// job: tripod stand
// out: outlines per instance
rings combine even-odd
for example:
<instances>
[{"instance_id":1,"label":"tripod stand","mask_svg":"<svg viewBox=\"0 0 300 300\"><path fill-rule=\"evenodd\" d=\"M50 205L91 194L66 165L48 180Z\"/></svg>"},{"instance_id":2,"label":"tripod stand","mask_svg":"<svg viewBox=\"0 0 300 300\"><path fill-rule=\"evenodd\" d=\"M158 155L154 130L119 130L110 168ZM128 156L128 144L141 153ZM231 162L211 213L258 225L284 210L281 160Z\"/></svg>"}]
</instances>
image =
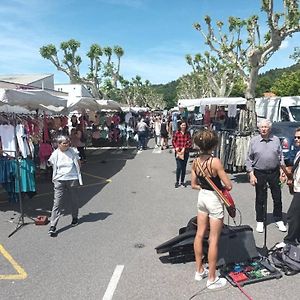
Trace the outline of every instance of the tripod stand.
<instances>
[{"instance_id":1,"label":"tripod stand","mask_svg":"<svg viewBox=\"0 0 300 300\"><path fill-rule=\"evenodd\" d=\"M25 215L23 207L23 201L21 191L21 183L20 168L20 164L18 158L16 158L16 162L17 172L16 172L19 189L18 192L18 197L20 212L20 214L17 225L14 231L9 234L8 237L10 237L20 229L24 226L32 223L33 222L27 223L25 223L24 218L25 216L33 221L34 221L34 219L26 215Z\"/></svg>"},{"instance_id":2,"label":"tripod stand","mask_svg":"<svg viewBox=\"0 0 300 300\"><path fill-rule=\"evenodd\" d=\"M264 222L263 220L264 226L264 241L263 246L260 250L260 254L265 257L268 257L269 249L268 251L267 244L267 197L264 202L264 207L263 205L264 211Z\"/></svg>"},{"instance_id":3,"label":"tripod stand","mask_svg":"<svg viewBox=\"0 0 300 300\"><path fill-rule=\"evenodd\" d=\"M23 203L22 195L21 190L22 182L21 184L20 164L18 156L20 151L19 150L17 138L17 126L16 117L14 113L13 115L14 136L15 148L15 150L4 150L3 152L13 158L14 157L16 164L16 180L15 178L18 188L18 198L20 211L20 215L18 221L16 229L11 233L7 236L10 237L16 232L24 226L30 223L24 223L24 217L30 218L32 221L33 219L29 217L24 214ZM12 153L14 155L9 155Z\"/></svg>"},{"instance_id":4,"label":"tripod stand","mask_svg":"<svg viewBox=\"0 0 300 300\"><path fill-rule=\"evenodd\" d=\"M267 244L267 201L268 197L267 196L264 200L263 207L263 218L264 236L264 242L262 248L259 248L259 253L264 257L268 257L269 249L268 251ZM265 188L267 191L268 187L267 183L266 182Z\"/></svg>"}]
</instances>

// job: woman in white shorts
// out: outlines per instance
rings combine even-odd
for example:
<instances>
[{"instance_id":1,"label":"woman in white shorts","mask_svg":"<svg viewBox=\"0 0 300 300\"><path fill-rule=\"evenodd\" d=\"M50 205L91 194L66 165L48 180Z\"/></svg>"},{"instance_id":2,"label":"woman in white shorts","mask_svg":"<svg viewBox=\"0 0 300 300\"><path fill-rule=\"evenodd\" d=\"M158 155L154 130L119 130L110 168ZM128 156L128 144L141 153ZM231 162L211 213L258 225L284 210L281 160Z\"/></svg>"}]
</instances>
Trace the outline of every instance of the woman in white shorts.
<instances>
[{"instance_id":1,"label":"woman in white shorts","mask_svg":"<svg viewBox=\"0 0 300 300\"><path fill-rule=\"evenodd\" d=\"M208 183L203 175L209 176L219 189L224 188L228 190L232 190L232 185L230 180L225 171L220 159L213 157L212 153L218 143L218 137L216 132L205 129L196 134L194 138L194 143L200 148L200 156L194 160L192 167L192 173L191 184L193 189L199 189L197 209L198 207L197 220L197 231L194 242L194 248L196 263L196 269L195 280L201 280L208 276L207 284L207 288L212 289L220 288L226 285L226 278L219 278L216 273L216 266L218 255L218 244L223 225L224 212L224 208L222 203L215 192ZM204 267L202 262L203 248L203 239L209 226L209 240L208 259L209 271ZM202 170L205 174L201 173L200 166Z\"/></svg>"}]
</instances>

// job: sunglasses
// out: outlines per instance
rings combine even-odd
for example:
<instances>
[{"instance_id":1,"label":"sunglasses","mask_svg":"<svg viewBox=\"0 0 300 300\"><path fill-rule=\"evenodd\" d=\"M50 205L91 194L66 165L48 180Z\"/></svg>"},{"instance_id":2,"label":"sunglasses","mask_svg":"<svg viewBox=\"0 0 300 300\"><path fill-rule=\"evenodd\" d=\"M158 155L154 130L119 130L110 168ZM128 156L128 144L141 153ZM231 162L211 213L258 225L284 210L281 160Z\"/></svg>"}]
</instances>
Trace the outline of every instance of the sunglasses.
<instances>
[{"instance_id":1,"label":"sunglasses","mask_svg":"<svg viewBox=\"0 0 300 300\"><path fill-rule=\"evenodd\" d=\"M300 136L294 136L294 139L300 139Z\"/></svg>"}]
</instances>

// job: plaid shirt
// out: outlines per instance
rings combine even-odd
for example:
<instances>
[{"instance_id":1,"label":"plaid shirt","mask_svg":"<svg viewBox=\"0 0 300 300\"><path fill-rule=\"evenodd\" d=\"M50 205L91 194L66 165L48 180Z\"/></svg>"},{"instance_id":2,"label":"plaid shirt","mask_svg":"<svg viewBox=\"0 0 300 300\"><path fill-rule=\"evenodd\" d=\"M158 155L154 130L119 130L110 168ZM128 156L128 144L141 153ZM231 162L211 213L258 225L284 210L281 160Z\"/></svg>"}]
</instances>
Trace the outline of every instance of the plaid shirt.
<instances>
[{"instance_id":1,"label":"plaid shirt","mask_svg":"<svg viewBox=\"0 0 300 300\"><path fill-rule=\"evenodd\" d=\"M173 137L172 144L174 148L179 148L180 150L183 148L187 149L188 150L192 147L192 143L191 136L189 132L185 132L184 134L180 131L176 131L176 132Z\"/></svg>"}]
</instances>

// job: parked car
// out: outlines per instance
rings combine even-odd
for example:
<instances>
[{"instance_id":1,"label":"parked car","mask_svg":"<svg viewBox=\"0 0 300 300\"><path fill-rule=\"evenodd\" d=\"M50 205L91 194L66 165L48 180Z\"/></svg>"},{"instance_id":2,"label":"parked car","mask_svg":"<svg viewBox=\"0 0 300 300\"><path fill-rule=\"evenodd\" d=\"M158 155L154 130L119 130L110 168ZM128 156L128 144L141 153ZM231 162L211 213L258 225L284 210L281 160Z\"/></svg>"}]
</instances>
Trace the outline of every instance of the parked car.
<instances>
[{"instance_id":1,"label":"parked car","mask_svg":"<svg viewBox=\"0 0 300 300\"><path fill-rule=\"evenodd\" d=\"M292 163L294 159L296 152L300 149L295 149L294 140L294 135L296 128L300 128L300 122L274 122L272 125L272 133L280 138L281 143L283 151L284 157L286 163Z\"/></svg>"}]
</instances>

